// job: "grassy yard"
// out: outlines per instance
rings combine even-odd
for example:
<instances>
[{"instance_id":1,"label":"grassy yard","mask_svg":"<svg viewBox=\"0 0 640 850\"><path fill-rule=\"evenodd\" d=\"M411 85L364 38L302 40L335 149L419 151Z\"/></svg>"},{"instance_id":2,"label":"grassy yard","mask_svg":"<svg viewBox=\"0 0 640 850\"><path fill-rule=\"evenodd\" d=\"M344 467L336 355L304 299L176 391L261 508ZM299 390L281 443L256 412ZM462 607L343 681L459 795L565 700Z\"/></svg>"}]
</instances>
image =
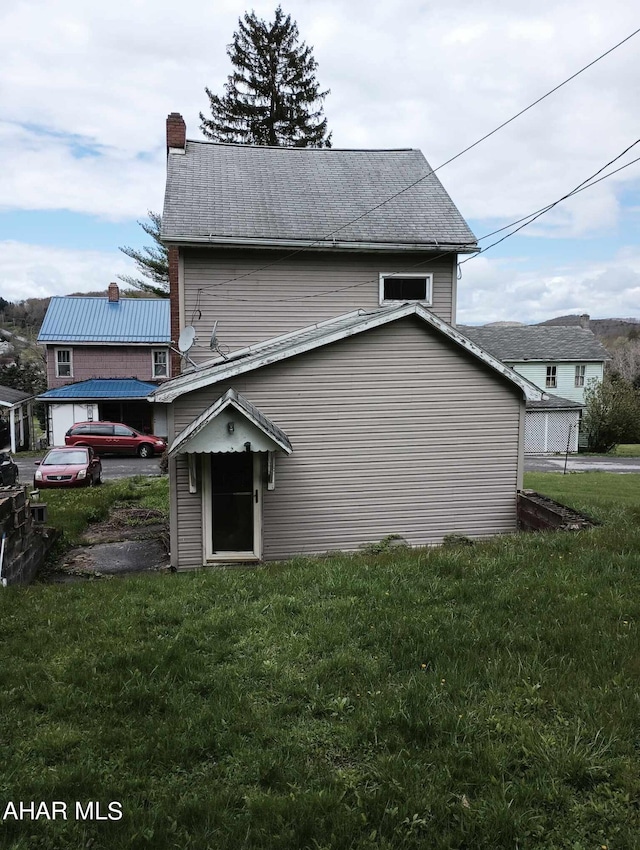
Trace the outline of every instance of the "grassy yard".
<instances>
[{"instance_id":1,"label":"grassy yard","mask_svg":"<svg viewBox=\"0 0 640 850\"><path fill-rule=\"evenodd\" d=\"M253 571L206 572L95 583L5 590L0 596L3 659L0 668L0 818L7 801L67 801L69 820L31 823L6 819L0 827L0 846L17 850L154 848L321 850L391 848L620 850L640 847L640 765L638 760L640 577L639 475L529 475L526 485L567 500L606 521L604 526L578 534L524 535L468 546L298 560ZM124 815L120 821L86 822L75 820L73 804L121 802ZM81 499L72 512L86 509Z\"/></svg>"}]
</instances>

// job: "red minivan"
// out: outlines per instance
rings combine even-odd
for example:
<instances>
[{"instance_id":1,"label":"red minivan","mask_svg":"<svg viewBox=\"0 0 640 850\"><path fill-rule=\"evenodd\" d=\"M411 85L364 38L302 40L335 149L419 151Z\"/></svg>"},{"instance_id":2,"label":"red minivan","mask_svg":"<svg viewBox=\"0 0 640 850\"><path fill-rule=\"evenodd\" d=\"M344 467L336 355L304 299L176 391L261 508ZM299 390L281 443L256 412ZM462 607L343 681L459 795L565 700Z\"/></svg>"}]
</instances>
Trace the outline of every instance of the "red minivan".
<instances>
[{"instance_id":1,"label":"red minivan","mask_svg":"<svg viewBox=\"0 0 640 850\"><path fill-rule=\"evenodd\" d=\"M144 435L129 426L119 423L95 421L76 423L65 434L65 445L70 446L89 446L99 453L112 453L137 455L143 458L150 457L154 454L161 454L166 448L166 440L152 435Z\"/></svg>"}]
</instances>

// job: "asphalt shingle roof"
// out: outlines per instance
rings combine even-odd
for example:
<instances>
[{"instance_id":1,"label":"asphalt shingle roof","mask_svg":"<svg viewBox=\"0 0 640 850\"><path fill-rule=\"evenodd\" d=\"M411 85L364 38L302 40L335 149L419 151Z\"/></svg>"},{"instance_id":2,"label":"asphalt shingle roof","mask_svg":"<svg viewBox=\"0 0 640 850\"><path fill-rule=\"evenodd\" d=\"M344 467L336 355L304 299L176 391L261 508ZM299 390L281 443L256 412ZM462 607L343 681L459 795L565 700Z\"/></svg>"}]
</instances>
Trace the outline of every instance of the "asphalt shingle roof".
<instances>
[{"instance_id":1,"label":"asphalt shingle roof","mask_svg":"<svg viewBox=\"0 0 640 850\"><path fill-rule=\"evenodd\" d=\"M13 405L27 399L31 398L33 394L21 391L4 385L0 385L0 403L4 406Z\"/></svg>"},{"instance_id":2,"label":"asphalt shingle roof","mask_svg":"<svg viewBox=\"0 0 640 850\"><path fill-rule=\"evenodd\" d=\"M526 405L527 410L556 410L579 409L584 407L584 404L555 395L547 394L548 398L544 400L527 400Z\"/></svg>"},{"instance_id":3,"label":"asphalt shingle roof","mask_svg":"<svg viewBox=\"0 0 640 850\"><path fill-rule=\"evenodd\" d=\"M153 400L163 403L169 403L184 394L262 367L335 342L397 320L413 316L430 326L500 375L521 388L526 398L539 398L545 394L542 390L466 338L459 332L419 304L407 303L396 306L388 306L369 311L358 310L250 346L212 360L165 382L155 390Z\"/></svg>"},{"instance_id":4,"label":"asphalt shingle roof","mask_svg":"<svg viewBox=\"0 0 640 850\"><path fill-rule=\"evenodd\" d=\"M499 359L507 363L531 360L544 361L603 361L609 359L609 353L590 330L576 326L528 326L506 327L480 327L458 326L459 330L472 341Z\"/></svg>"},{"instance_id":5,"label":"asphalt shingle roof","mask_svg":"<svg viewBox=\"0 0 640 850\"><path fill-rule=\"evenodd\" d=\"M185 154L170 152L162 227L163 238L176 241L193 239L211 242L229 240L318 241L325 246L340 243L374 243L428 246L476 246L475 237L419 150L351 150L263 147L188 141Z\"/></svg>"},{"instance_id":6,"label":"asphalt shingle roof","mask_svg":"<svg viewBox=\"0 0 640 850\"><path fill-rule=\"evenodd\" d=\"M38 342L120 342L169 344L170 340L170 299L153 299L121 298L116 302L109 302L107 297L67 297L52 297L38 337Z\"/></svg>"}]
</instances>

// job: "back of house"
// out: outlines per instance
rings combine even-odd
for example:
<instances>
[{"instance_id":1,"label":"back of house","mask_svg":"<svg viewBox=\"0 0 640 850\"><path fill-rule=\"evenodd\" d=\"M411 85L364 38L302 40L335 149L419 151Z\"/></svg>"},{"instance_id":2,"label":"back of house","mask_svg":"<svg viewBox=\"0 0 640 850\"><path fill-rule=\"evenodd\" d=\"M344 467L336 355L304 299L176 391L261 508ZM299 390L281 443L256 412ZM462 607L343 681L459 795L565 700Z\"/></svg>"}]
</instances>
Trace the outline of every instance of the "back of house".
<instances>
[{"instance_id":1,"label":"back of house","mask_svg":"<svg viewBox=\"0 0 640 850\"><path fill-rule=\"evenodd\" d=\"M457 255L476 250L475 238L420 151L381 151L253 147L187 140L184 120L174 112L167 120L167 181L162 231L170 259L171 338L184 353L171 378L150 397L169 411L172 559L177 568L274 558L339 549L352 550L395 533L412 545L438 543L449 532L481 537L517 529L516 494L522 482L524 398L541 399L543 393L455 330Z\"/></svg>"}]
</instances>

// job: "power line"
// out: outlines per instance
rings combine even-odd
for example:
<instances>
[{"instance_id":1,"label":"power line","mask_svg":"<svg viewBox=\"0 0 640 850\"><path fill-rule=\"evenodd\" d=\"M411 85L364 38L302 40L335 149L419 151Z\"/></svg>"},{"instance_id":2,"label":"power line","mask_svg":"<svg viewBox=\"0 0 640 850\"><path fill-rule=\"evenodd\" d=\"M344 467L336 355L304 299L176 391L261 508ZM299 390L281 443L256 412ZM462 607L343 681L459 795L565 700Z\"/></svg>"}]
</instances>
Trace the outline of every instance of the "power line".
<instances>
[{"instance_id":1,"label":"power line","mask_svg":"<svg viewBox=\"0 0 640 850\"><path fill-rule=\"evenodd\" d=\"M640 32L639 28L627 36L580 69L495 128L481 137L435 168L430 170L423 176L366 211L320 238L303 247L282 256L270 263L246 273L212 285L217 287L238 281L277 265L324 242L343 230L351 226L411 189L479 145L553 94L620 47Z\"/></svg>"},{"instance_id":2,"label":"power line","mask_svg":"<svg viewBox=\"0 0 640 850\"><path fill-rule=\"evenodd\" d=\"M524 228L529 225L563 201L576 194L586 188L589 188L601 180L594 180L599 174L626 154L630 150L640 143L640 139L638 139L618 155L603 166L573 189L554 202L527 217L526 221L507 234L486 247L481 249L480 254L483 254L491 248L496 246ZM461 265L480 255L476 255L460 262ZM604 177L611 177L610 173Z\"/></svg>"},{"instance_id":3,"label":"power line","mask_svg":"<svg viewBox=\"0 0 640 850\"><path fill-rule=\"evenodd\" d=\"M639 157L596 179L597 175L612 164L617 161L636 145L640 143L640 138L630 145L623 151L583 181L574 189L548 205L524 216L480 237L476 241L481 241L518 224L525 222L522 226L513 231L491 245L479 250L478 253L460 262L461 265L475 258L506 239L556 206L563 201L596 185L639 161ZM272 303L283 303L300 301L324 296L357 288L375 283L377 279L368 279L359 283L294 298L272 299ZM458 252L453 250L448 250L415 263L395 273L399 276L423 265L431 263ZM211 297L219 299L253 303L255 299L238 297L232 294L226 295L217 295L212 292Z\"/></svg>"}]
</instances>

